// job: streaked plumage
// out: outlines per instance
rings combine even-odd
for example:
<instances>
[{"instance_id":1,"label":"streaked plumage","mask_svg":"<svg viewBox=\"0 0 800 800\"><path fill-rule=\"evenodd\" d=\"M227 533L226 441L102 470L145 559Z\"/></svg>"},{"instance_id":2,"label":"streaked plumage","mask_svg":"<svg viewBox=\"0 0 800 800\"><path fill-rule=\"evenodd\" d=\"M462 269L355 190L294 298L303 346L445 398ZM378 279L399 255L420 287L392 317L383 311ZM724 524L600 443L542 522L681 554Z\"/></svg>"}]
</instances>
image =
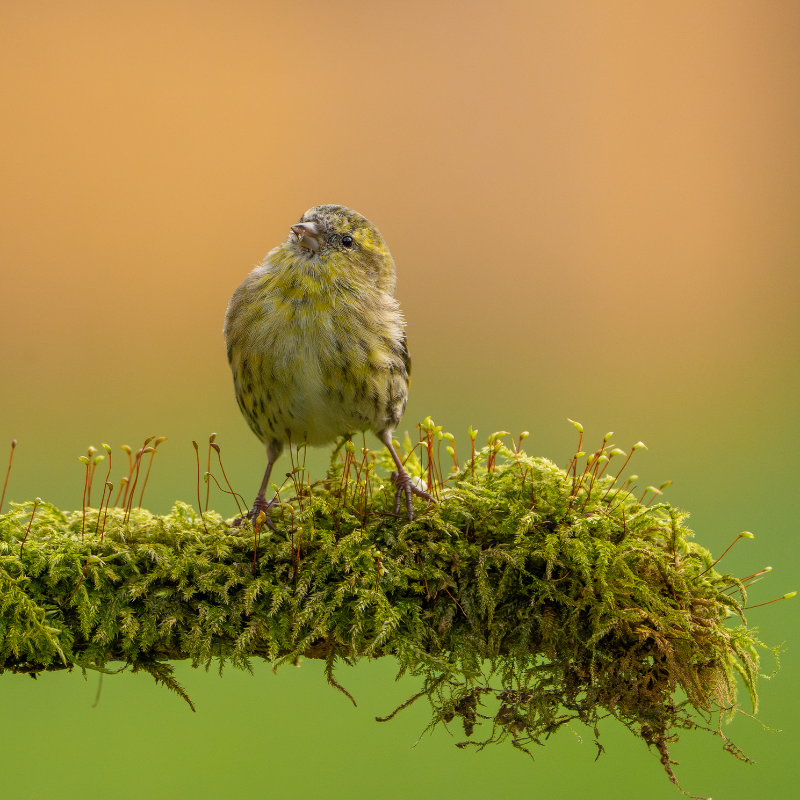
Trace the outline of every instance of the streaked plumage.
<instances>
[{"instance_id":1,"label":"streaked plumage","mask_svg":"<svg viewBox=\"0 0 800 800\"><path fill-rule=\"evenodd\" d=\"M406 407L410 366L405 337L405 322L393 296L396 267L378 228L358 213L342 206L326 205L311 208L292 229L286 241L270 252L234 293L228 307L224 330L237 401L251 428L267 447L268 468L252 514L267 507L264 494L272 465L286 444L324 445L341 436L369 429L389 447L397 465L398 502L404 492L411 517L411 492L430 497L412 486L391 444L391 436Z\"/></svg>"}]
</instances>

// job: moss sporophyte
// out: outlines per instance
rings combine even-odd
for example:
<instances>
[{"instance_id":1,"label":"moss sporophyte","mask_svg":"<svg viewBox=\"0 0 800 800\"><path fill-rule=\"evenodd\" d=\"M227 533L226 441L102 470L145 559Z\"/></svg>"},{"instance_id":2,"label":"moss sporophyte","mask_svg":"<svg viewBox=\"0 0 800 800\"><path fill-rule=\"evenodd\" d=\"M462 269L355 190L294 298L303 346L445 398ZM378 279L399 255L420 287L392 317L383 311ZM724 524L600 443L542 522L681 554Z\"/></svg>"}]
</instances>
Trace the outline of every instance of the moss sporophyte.
<instances>
[{"instance_id":1,"label":"moss sporophyte","mask_svg":"<svg viewBox=\"0 0 800 800\"><path fill-rule=\"evenodd\" d=\"M427 418L415 445L406 435L403 460L412 478L438 500L418 503L414 520L395 514L390 456L345 441L334 452L326 479L310 483L303 444L292 452L292 465L271 509L273 529L263 514L237 528L210 509L201 482L211 480L247 510L220 468L222 484L208 470L203 477L197 444L197 509L180 502L164 517L134 505L139 472L145 483L159 440L129 455L123 495L111 506L110 464L99 505L67 513L38 498L0 514L0 672L32 673L76 667L112 673L111 662L148 674L192 703L172 674L171 660L190 659L194 667L228 663L247 670L255 657L277 666L304 657L324 659L327 681L350 697L334 675L336 662L392 656L400 670L421 680L421 690L383 720L425 696L433 709L429 729L458 722L464 727L464 747L506 742L525 752L575 720L590 727L600 754L598 722L613 716L658 753L669 778L677 785L669 749L681 730L698 728L720 738L726 751L748 760L723 732L721 721L738 713L737 677L747 689L755 713L760 648L768 650L745 621L748 587L770 569L741 578L726 573L686 526L687 514L658 499L663 488L648 487L649 504L621 474L640 442L626 453L605 440L588 456L578 448L566 470L544 458L530 456L504 431L492 435L483 449L476 449L473 429L468 461L459 462L453 438ZM81 456L85 467L84 497L90 497L96 458ZM442 465L441 445L444 440L452 465ZM208 445L223 463L213 435Z\"/></svg>"}]
</instances>

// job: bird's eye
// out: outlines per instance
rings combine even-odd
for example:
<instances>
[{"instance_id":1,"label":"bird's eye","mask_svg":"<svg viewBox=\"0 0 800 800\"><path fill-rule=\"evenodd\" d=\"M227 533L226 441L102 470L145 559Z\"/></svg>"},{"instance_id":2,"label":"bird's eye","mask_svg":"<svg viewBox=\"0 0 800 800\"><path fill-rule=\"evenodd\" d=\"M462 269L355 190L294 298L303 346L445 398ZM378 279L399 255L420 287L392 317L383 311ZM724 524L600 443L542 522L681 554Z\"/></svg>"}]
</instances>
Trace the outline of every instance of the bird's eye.
<instances>
[{"instance_id":1,"label":"bird's eye","mask_svg":"<svg viewBox=\"0 0 800 800\"><path fill-rule=\"evenodd\" d=\"M341 240L342 244L345 248L351 248L354 242L353 237L349 235L344 235Z\"/></svg>"}]
</instances>

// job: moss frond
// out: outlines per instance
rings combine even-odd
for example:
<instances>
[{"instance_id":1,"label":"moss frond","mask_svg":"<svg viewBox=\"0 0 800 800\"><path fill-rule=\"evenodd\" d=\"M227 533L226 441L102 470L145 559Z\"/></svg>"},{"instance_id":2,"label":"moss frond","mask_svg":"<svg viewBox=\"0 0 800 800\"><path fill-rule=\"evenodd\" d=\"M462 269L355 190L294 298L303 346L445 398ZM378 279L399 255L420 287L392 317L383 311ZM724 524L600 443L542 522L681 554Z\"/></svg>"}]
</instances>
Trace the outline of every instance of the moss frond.
<instances>
[{"instance_id":1,"label":"moss frond","mask_svg":"<svg viewBox=\"0 0 800 800\"><path fill-rule=\"evenodd\" d=\"M563 470L548 460L501 445L499 434L445 480L436 454L438 429L429 424L417 446L406 441L407 466L440 500L434 505L417 504L414 522L395 516L388 455L337 449L326 479L310 486L299 469L293 473L293 496L272 508L276 528L233 525L211 510L201 514L180 502L166 516L118 508L63 512L47 503L25 503L0 516L0 671L36 673L75 666L106 671L110 662L121 661L190 700L171 673L170 661L186 659L207 669L214 660L248 670L254 657L279 665L305 657L324 659L326 680L349 696L333 674L336 662L388 656L397 659L400 673L420 677L422 690L399 708L426 696L433 707L430 728L460 719L466 739L459 747L507 742L526 752L575 719L597 732L600 719L613 716L658 752L665 770L676 783L668 748L681 730L698 728L722 737L726 751L744 757L709 718L737 710L737 677L743 682L755 709L760 641L744 620L745 584L715 569L709 551L693 542L685 513L662 501L648 508L596 468Z\"/></svg>"}]
</instances>

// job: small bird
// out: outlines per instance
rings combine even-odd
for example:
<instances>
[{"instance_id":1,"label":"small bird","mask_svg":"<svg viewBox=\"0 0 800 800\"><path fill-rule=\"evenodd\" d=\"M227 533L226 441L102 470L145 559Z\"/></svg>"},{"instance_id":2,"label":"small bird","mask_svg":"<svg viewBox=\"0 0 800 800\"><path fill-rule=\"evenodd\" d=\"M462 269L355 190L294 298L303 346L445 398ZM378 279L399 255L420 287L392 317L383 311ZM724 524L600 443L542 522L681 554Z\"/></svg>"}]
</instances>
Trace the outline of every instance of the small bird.
<instances>
[{"instance_id":1,"label":"small bird","mask_svg":"<svg viewBox=\"0 0 800 800\"><path fill-rule=\"evenodd\" d=\"M237 402L252 430L266 446L268 466L248 518L254 520L262 510L267 513L274 500L266 501L266 492L273 466L286 444L324 445L359 431L372 431L389 450L398 469L391 476L396 488L395 515L399 513L404 496L409 520L413 519L412 495L434 502L434 497L414 485L393 445L391 437L406 407L411 363L406 344L405 321L393 293L396 284L395 263L377 226L355 211L338 205L319 205L308 210L294 226L286 241L271 251L234 292L227 309L224 330Z\"/></svg>"}]
</instances>

